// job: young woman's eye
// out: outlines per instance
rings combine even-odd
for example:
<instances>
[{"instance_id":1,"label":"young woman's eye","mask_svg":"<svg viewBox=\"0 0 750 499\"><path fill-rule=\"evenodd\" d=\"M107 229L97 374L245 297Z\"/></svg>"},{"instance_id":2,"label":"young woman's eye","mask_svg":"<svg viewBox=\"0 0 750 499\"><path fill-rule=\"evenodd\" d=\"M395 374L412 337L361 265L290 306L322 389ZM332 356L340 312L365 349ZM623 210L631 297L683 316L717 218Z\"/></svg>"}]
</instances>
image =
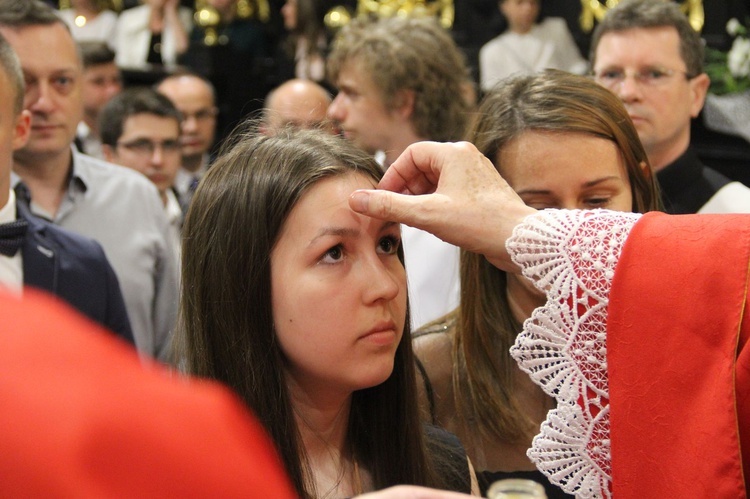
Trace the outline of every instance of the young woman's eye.
<instances>
[{"instance_id":1,"label":"young woman's eye","mask_svg":"<svg viewBox=\"0 0 750 499\"><path fill-rule=\"evenodd\" d=\"M595 198L590 198L585 201L586 206L597 208L595 207L603 207L609 204L610 199L605 197L597 197Z\"/></svg>"},{"instance_id":2,"label":"young woman's eye","mask_svg":"<svg viewBox=\"0 0 750 499\"><path fill-rule=\"evenodd\" d=\"M336 263L340 261L343 257L343 247L339 244L329 249L323 256L321 260L324 263Z\"/></svg>"},{"instance_id":3,"label":"young woman's eye","mask_svg":"<svg viewBox=\"0 0 750 499\"><path fill-rule=\"evenodd\" d=\"M400 243L400 239L394 236L387 236L380 239L379 244L379 249L382 253L387 254L396 254L398 250Z\"/></svg>"}]
</instances>

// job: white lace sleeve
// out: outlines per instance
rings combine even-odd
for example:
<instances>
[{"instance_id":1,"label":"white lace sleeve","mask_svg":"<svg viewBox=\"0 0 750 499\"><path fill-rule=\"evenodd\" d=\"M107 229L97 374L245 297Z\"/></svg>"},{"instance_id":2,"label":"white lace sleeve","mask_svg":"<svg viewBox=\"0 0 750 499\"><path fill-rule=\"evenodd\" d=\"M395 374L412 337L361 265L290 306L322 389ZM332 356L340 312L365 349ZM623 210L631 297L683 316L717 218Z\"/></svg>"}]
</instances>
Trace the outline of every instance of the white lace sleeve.
<instances>
[{"instance_id":1,"label":"white lace sleeve","mask_svg":"<svg viewBox=\"0 0 750 499\"><path fill-rule=\"evenodd\" d=\"M540 470L565 491L583 498L611 496L610 480L609 411L606 354L607 307L614 270L626 238L640 215L602 210L590 211L545 210L526 218L516 229L506 244L511 257L522 269L525 276L547 294L547 304L535 310L521 332L510 352L524 371L551 396L557 398L557 408L551 411L541 427L541 433L535 437L528 455Z\"/></svg>"}]
</instances>

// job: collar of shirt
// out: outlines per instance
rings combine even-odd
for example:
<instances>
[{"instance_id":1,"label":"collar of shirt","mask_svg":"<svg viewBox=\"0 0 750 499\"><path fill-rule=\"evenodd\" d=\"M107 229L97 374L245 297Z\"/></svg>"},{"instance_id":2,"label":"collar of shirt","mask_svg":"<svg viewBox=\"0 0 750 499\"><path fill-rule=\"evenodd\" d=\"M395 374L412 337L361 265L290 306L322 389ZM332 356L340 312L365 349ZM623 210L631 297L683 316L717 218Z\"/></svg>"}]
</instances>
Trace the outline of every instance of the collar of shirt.
<instances>
[{"instance_id":1,"label":"collar of shirt","mask_svg":"<svg viewBox=\"0 0 750 499\"><path fill-rule=\"evenodd\" d=\"M168 189L166 192L166 196L167 200L165 206L165 211L169 224L173 226L180 227L182 222L183 213L176 195L172 189Z\"/></svg>"},{"instance_id":2,"label":"collar of shirt","mask_svg":"<svg viewBox=\"0 0 750 499\"><path fill-rule=\"evenodd\" d=\"M70 192L85 192L87 189L90 182L87 179L90 174L85 168L76 168L76 158L82 154L76 149L74 145L71 145L72 160L71 167L71 172L69 176L68 193L70 196ZM21 177L13 171L11 171L11 188L15 189L17 185L23 181Z\"/></svg>"},{"instance_id":3,"label":"collar of shirt","mask_svg":"<svg viewBox=\"0 0 750 499\"><path fill-rule=\"evenodd\" d=\"M20 295L22 291L23 281L23 271L22 252L18 251L13 257L7 257L0 254L0 289L5 289L16 295ZM14 222L17 216L16 205L16 199L14 191L11 188L9 199L5 206L0 209L0 223Z\"/></svg>"},{"instance_id":4,"label":"collar of shirt","mask_svg":"<svg viewBox=\"0 0 750 499\"><path fill-rule=\"evenodd\" d=\"M77 126L77 128L76 135L83 140L87 139L91 134L91 130L89 126L83 121L80 121Z\"/></svg>"},{"instance_id":5,"label":"collar of shirt","mask_svg":"<svg viewBox=\"0 0 750 499\"><path fill-rule=\"evenodd\" d=\"M16 199L14 191L11 189L9 194L9 198L7 204L0 209L0 224L12 222L16 220L17 213L16 210Z\"/></svg>"},{"instance_id":6,"label":"collar of shirt","mask_svg":"<svg viewBox=\"0 0 750 499\"><path fill-rule=\"evenodd\" d=\"M174 183L174 185L180 195L187 193L189 189L194 177L201 179L208 169L210 158L208 154L204 154L201 165L197 171L193 172L180 168L177 173Z\"/></svg>"}]
</instances>

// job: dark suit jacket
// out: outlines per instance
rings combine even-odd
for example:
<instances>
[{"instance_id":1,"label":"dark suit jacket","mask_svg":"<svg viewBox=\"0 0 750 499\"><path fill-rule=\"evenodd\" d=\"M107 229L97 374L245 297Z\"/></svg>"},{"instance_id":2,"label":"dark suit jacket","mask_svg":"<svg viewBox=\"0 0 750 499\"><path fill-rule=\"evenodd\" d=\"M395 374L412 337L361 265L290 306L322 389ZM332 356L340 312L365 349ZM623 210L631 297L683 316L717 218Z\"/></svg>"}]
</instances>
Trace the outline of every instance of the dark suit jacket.
<instances>
[{"instance_id":1,"label":"dark suit jacket","mask_svg":"<svg viewBox=\"0 0 750 499\"><path fill-rule=\"evenodd\" d=\"M118 280L100 245L91 239L69 232L31 214L24 203L17 202L17 218L26 220L29 225L26 239L21 249L23 265L24 285L33 287L46 291L59 297L90 318L104 326L133 345L134 340Z\"/></svg>"}]
</instances>

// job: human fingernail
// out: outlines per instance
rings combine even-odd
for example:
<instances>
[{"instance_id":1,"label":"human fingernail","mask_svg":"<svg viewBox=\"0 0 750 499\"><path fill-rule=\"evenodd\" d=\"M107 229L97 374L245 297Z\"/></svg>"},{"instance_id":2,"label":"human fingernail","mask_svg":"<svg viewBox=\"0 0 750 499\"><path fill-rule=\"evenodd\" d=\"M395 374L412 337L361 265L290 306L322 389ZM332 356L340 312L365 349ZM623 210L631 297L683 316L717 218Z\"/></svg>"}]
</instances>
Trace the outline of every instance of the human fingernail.
<instances>
[{"instance_id":1,"label":"human fingernail","mask_svg":"<svg viewBox=\"0 0 750 499\"><path fill-rule=\"evenodd\" d=\"M364 213L368 212L369 200L370 194L366 191L359 190L355 191L350 195L349 202L351 209L357 212Z\"/></svg>"}]
</instances>

